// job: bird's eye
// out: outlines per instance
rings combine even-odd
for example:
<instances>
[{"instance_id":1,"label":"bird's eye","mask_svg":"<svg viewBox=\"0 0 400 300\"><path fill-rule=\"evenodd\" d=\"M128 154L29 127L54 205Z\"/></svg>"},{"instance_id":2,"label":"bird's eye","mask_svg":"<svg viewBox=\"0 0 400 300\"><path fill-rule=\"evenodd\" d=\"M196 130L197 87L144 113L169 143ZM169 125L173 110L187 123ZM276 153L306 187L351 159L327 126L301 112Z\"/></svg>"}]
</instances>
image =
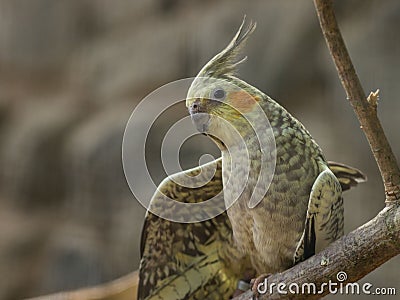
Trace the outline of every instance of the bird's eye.
<instances>
[{"instance_id":1,"label":"bird's eye","mask_svg":"<svg viewBox=\"0 0 400 300\"><path fill-rule=\"evenodd\" d=\"M218 88L214 90L212 94L213 98L220 100L224 99L226 95L225 91L223 90L224 89Z\"/></svg>"}]
</instances>

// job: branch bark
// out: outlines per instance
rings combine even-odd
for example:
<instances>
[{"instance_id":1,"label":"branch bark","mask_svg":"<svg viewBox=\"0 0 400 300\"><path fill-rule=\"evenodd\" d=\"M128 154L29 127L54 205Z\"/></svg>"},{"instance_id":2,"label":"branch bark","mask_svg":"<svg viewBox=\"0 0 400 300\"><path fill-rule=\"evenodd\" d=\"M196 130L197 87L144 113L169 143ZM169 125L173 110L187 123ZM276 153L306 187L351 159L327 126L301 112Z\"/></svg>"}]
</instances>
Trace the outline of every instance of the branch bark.
<instances>
[{"instance_id":1,"label":"branch bark","mask_svg":"<svg viewBox=\"0 0 400 300\"><path fill-rule=\"evenodd\" d=\"M138 282L139 284L138 270L129 274L107 283L92 287L84 288L73 291L67 291L49 295L30 298L29 300L99 300L136 300L137 298Z\"/></svg>"},{"instance_id":2,"label":"branch bark","mask_svg":"<svg viewBox=\"0 0 400 300\"><path fill-rule=\"evenodd\" d=\"M371 93L367 99L346 47L336 20L332 4L332 0L314 0L315 6L322 31L334 62L341 82L346 92L347 97L355 112L362 128L366 136L380 171L385 188L386 200L387 206L400 200L400 170L393 152L382 127L377 115L377 94Z\"/></svg>"},{"instance_id":3,"label":"branch bark","mask_svg":"<svg viewBox=\"0 0 400 300\"><path fill-rule=\"evenodd\" d=\"M278 294L275 286L272 295L268 293L259 297L260 300L269 299L291 299L295 296L296 299L317 299L329 293L329 289L326 285L322 293L311 294L307 293L291 294L288 289L289 284L295 283L299 286L301 291L302 285L306 283L314 283L317 291L321 289L321 285L330 281L334 283L341 283L337 279L338 272L346 272L347 278L344 283L354 282L360 279L393 257L400 253L400 210L394 206L384 209L372 220L335 242L326 249L303 262L281 273L275 274L268 277L268 284L275 283L285 284L288 294ZM252 292L249 291L233 299L237 300L248 300L252 299Z\"/></svg>"}]
</instances>

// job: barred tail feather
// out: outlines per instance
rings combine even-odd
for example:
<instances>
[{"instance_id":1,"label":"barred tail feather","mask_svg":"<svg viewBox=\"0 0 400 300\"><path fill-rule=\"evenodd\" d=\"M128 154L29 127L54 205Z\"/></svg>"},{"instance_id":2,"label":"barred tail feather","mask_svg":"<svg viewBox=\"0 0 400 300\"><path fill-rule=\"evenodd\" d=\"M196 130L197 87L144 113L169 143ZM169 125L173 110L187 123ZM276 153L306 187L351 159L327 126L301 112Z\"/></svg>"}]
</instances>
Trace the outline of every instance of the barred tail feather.
<instances>
[{"instance_id":1,"label":"barred tail feather","mask_svg":"<svg viewBox=\"0 0 400 300\"><path fill-rule=\"evenodd\" d=\"M359 183L366 182L368 177L359 170L353 167L343 164L335 162L329 161L328 163L331 170L338 179L341 185L343 191L349 190L350 188L355 186Z\"/></svg>"}]
</instances>

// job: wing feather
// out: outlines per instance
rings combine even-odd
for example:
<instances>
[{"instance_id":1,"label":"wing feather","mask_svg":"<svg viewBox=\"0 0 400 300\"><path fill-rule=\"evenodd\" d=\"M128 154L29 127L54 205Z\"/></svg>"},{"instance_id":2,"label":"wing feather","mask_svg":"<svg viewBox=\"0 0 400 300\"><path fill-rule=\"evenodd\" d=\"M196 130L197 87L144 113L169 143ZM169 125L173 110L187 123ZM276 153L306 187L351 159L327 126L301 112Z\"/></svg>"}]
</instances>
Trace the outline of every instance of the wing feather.
<instances>
[{"instance_id":1,"label":"wing feather","mask_svg":"<svg viewBox=\"0 0 400 300\"><path fill-rule=\"evenodd\" d=\"M327 247L331 243L343 235L344 217L342 191L341 185L338 179L324 162L320 162L322 172L319 174L314 183L311 190L304 231L297 248L295 255L295 263L304 260Z\"/></svg>"},{"instance_id":2,"label":"wing feather","mask_svg":"<svg viewBox=\"0 0 400 300\"><path fill-rule=\"evenodd\" d=\"M142 233L141 248L141 261L139 277L138 299L227 299L235 291L237 279L244 270L232 268L233 260L237 259L236 264L240 261L231 245L232 234L231 225L225 212L216 217L206 221L195 223L179 223L166 220L159 217L149 211L146 216ZM176 201L188 203L197 203L205 201L213 197L222 191L221 158L213 162L191 170L185 171L163 181L151 201L151 205L162 205L162 195L166 195ZM177 184L173 179L198 180L200 172L204 172L204 176L215 170L215 174L211 181L201 188L188 188ZM182 213L197 213L195 210Z\"/></svg>"}]
</instances>

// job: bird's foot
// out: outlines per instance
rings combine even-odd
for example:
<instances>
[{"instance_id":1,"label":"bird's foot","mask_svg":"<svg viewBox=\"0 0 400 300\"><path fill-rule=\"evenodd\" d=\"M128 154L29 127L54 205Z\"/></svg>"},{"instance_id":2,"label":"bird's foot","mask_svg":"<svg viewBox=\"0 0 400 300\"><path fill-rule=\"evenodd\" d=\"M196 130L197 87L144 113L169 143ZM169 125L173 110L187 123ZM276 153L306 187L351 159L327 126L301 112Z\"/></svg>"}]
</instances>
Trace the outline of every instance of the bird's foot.
<instances>
[{"instance_id":1,"label":"bird's foot","mask_svg":"<svg viewBox=\"0 0 400 300\"><path fill-rule=\"evenodd\" d=\"M249 282L249 280L239 280L237 286L237 287L233 295L233 297L234 297L238 296L247 291L251 288L251 286Z\"/></svg>"},{"instance_id":2,"label":"bird's foot","mask_svg":"<svg viewBox=\"0 0 400 300\"><path fill-rule=\"evenodd\" d=\"M266 273L268 274L262 274L256 278L253 278L250 282L251 288L253 295L253 299L258 299L258 298L260 295L260 290L262 289L259 289L260 284L264 284L263 283L266 279L267 278L273 274L269 273Z\"/></svg>"},{"instance_id":3,"label":"bird's foot","mask_svg":"<svg viewBox=\"0 0 400 300\"><path fill-rule=\"evenodd\" d=\"M247 291L251 288L250 280L254 277L255 273L253 270L246 270L248 271L244 272L244 277L238 281L236 290L235 291L232 297L234 297L238 296Z\"/></svg>"}]
</instances>

